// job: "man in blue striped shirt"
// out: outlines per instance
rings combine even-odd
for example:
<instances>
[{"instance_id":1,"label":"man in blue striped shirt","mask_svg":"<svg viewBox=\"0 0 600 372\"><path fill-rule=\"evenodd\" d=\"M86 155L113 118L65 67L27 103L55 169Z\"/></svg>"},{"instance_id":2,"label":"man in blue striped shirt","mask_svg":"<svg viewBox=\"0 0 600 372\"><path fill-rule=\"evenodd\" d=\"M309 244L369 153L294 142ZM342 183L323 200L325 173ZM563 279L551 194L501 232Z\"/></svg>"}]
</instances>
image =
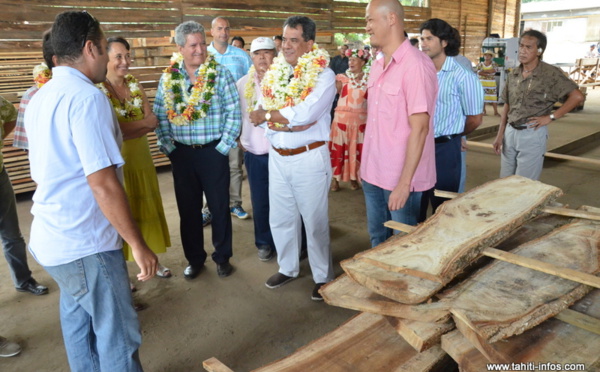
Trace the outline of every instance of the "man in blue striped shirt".
<instances>
[{"instance_id":1,"label":"man in blue striped shirt","mask_svg":"<svg viewBox=\"0 0 600 372\"><path fill-rule=\"evenodd\" d=\"M229 45L230 25L226 19L221 17L217 17L212 20L210 31L214 41L208 46L208 51L214 55L218 63L226 67L232 73L235 83L248 73L249 69L252 65L252 61L248 54L242 49ZM229 155L230 177L230 210L231 214L241 219L245 219L249 217L248 213L242 208L242 196L241 198L243 172L242 168L243 160L243 151L238 147L231 149ZM210 212L206 206L204 210L204 224L209 223L211 219Z\"/></svg>"},{"instance_id":2,"label":"man in blue striped shirt","mask_svg":"<svg viewBox=\"0 0 600 372\"><path fill-rule=\"evenodd\" d=\"M241 129L241 116L238 92L232 75L225 67L217 63L212 97L208 98L204 88L211 83L210 73L203 79L197 80L200 67L207 61L208 55L204 28L192 20L179 25L175 31L175 40L183 59L176 70L174 66L161 77L154 103L154 112L160 121L156 132L162 150L171 160L176 197L180 218L180 227L183 249L189 264L184 271L184 276L190 280L197 276L207 257L203 242L202 217L202 193L204 192L213 214L212 239L215 250L211 257L217 265L217 274L222 277L230 275L232 270L229 260L232 255L232 224L229 209L229 151L237 146L236 141ZM197 113L207 108L206 117L202 118L194 114L186 116L191 108ZM188 107L188 101L199 94L201 100L196 106ZM201 88L194 84L203 80L205 85ZM177 103L180 95L183 102Z\"/></svg>"},{"instance_id":3,"label":"man in blue striped shirt","mask_svg":"<svg viewBox=\"0 0 600 372\"><path fill-rule=\"evenodd\" d=\"M430 19L421 25L421 48L432 60L437 70L439 88L434 117L434 133L435 141L437 181L434 189L447 191L458 192L461 174L461 136L466 135L476 129L482 123L483 89L477 76L460 65L453 56L459 55L460 39L456 38L454 30L448 23L440 19ZM446 199L433 196L433 189L423 194L422 200L420 222L425 220L429 202L432 206L432 214Z\"/></svg>"}]
</instances>

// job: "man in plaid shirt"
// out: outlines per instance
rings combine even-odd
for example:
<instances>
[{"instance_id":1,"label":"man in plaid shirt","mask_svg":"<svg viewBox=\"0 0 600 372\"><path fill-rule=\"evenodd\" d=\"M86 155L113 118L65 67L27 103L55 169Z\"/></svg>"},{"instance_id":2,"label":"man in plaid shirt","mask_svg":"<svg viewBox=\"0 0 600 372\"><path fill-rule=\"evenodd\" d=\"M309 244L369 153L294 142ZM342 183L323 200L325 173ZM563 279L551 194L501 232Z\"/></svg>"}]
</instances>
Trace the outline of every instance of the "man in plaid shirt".
<instances>
[{"instance_id":1,"label":"man in plaid shirt","mask_svg":"<svg viewBox=\"0 0 600 372\"><path fill-rule=\"evenodd\" d=\"M233 270L229 260L232 255L232 225L229 207L229 195L230 173L228 155L230 149L236 147L236 139L239 135L241 126L241 114L238 94L234 79L229 71L221 65L217 64L214 91L204 118L192 119L182 125L175 124L167 115L168 103L172 104L178 115L184 110L176 104L172 88L166 87L165 79L174 78L172 72L165 72L161 78L154 103L154 112L159 120L159 126L156 131L161 151L168 156L172 164L175 192L180 218L180 229L183 248L189 264L184 271L184 276L189 279L196 278L208 257L203 245L202 212L202 193L204 192L213 215L212 228L212 239L215 250L211 257L217 265L217 272L220 277L229 276ZM187 21L177 26L175 40L183 57L178 73L183 76L183 83L178 84L176 79L171 79L171 86L179 85L185 107L194 92L194 87L200 68L205 62L208 56L205 34L203 26L193 21ZM195 108L198 113L205 105L199 104ZM205 85L210 83L205 78Z\"/></svg>"}]
</instances>

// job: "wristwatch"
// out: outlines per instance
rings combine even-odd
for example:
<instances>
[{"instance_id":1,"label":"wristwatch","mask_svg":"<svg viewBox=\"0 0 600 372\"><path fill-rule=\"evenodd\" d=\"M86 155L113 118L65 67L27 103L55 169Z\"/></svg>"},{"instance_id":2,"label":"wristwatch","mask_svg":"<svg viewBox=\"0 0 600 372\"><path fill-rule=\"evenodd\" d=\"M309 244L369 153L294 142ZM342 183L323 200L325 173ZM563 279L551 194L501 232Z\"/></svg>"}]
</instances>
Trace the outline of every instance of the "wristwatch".
<instances>
[{"instance_id":1,"label":"wristwatch","mask_svg":"<svg viewBox=\"0 0 600 372\"><path fill-rule=\"evenodd\" d=\"M552 121L555 121L556 119L554 115L555 114L550 114L549 116Z\"/></svg>"},{"instance_id":2,"label":"wristwatch","mask_svg":"<svg viewBox=\"0 0 600 372\"><path fill-rule=\"evenodd\" d=\"M271 115L270 111L267 111L265 115L265 119L266 121L270 121L271 119Z\"/></svg>"}]
</instances>

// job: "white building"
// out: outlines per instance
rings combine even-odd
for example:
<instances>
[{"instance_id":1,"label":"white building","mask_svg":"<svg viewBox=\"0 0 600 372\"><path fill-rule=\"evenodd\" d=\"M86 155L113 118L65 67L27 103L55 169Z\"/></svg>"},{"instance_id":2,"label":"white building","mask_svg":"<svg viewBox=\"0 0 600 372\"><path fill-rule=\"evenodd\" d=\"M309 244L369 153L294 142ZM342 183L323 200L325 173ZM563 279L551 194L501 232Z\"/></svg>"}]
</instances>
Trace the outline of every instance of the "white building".
<instances>
[{"instance_id":1,"label":"white building","mask_svg":"<svg viewBox=\"0 0 600 372\"><path fill-rule=\"evenodd\" d=\"M530 29L535 29L544 33L548 39L548 46L544 55L544 61L551 63L574 63L576 59L585 57L591 45L600 43L600 0L560 0L526 3L521 5L521 32Z\"/></svg>"}]
</instances>

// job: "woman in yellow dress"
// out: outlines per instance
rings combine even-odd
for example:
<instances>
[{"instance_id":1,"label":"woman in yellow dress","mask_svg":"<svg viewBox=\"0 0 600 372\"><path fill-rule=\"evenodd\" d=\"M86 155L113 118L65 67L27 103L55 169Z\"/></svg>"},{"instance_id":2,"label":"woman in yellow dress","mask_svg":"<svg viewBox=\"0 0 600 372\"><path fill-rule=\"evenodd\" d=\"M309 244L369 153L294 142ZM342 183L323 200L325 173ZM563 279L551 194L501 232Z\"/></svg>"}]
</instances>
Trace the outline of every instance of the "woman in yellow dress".
<instances>
[{"instance_id":1,"label":"woman in yellow dress","mask_svg":"<svg viewBox=\"0 0 600 372\"><path fill-rule=\"evenodd\" d=\"M171 244L155 168L152 159L146 134L154 130L158 124L158 120L151 110L149 102L142 87L129 72L131 60L129 43L123 38L117 37L108 39L108 47L109 61L107 67L107 73L105 82L98 85L110 100L117 116L124 140L121 151L125 162L123 168L124 186L133 216L139 227L146 242L154 253L163 253ZM171 277L171 270L159 264L159 269L155 275L166 278ZM124 242L123 251L126 259L132 262L133 258L131 248Z\"/></svg>"},{"instance_id":2,"label":"woman in yellow dress","mask_svg":"<svg viewBox=\"0 0 600 372\"><path fill-rule=\"evenodd\" d=\"M492 60L493 56L493 52L487 51L484 54L484 61L479 63L477 66L477 73L484 89L484 105L483 109L484 115L486 115L485 104L491 104L493 108L495 116L501 116L498 112L497 103L498 98L497 93L497 87L495 75L498 70L498 65Z\"/></svg>"}]
</instances>

